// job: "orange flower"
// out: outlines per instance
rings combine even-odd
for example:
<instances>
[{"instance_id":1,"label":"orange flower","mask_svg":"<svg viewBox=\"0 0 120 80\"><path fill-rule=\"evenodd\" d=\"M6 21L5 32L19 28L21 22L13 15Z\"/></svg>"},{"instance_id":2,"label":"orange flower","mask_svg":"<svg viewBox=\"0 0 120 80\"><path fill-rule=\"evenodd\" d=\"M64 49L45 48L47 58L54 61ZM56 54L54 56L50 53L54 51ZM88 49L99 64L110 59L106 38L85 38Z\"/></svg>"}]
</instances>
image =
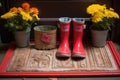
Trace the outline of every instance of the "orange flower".
<instances>
[{"instance_id":1,"label":"orange flower","mask_svg":"<svg viewBox=\"0 0 120 80\"><path fill-rule=\"evenodd\" d=\"M19 7L18 8L19 11L23 11L23 8Z\"/></svg>"},{"instance_id":2,"label":"orange flower","mask_svg":"<svg viewBox=\"0 0 120 80\"><path fill-rule=\"evenodd\" d=\"M29 10L30 8L30 4L26 2L22 4L22 8L25 10Z\"/></svg>"},{"instance_id":3,"label":"orange flower","mask_svg":"<svg viewBox=\"0 0 120 80\"><path fill-rule=\"evenodd\" d=\"M39 10L35 7L33 7L30 9L33 14L39 14Z\"/></svg>"},{"instance_id":4,"label":"orange flower","mask_svg":"<svg viewBox=\"0 0 120 80\"><path fill-rule=\"evenodd\" d=\"M15 7L14 7L10 9L10 12L13 12L17 13L18 11L19 10Z\"/></svg>"}]
</instances>

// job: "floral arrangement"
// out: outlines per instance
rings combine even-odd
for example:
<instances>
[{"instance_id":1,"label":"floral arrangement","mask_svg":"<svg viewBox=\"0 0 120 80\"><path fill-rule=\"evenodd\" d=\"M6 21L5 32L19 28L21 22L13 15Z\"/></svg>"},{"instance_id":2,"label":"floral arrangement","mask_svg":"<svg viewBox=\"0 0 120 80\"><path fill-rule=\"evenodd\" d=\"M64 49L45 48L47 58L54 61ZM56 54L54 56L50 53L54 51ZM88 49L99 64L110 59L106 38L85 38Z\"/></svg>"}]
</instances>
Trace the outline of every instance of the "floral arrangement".
<instances>
[{"instance_id":1,"label":"floral arrangement","mask_svg":"<svg viewBox=\"0 0 120 80\"><path fill-rule=\"evenodd\" d=\"M7 24L6 22L5 26L6 27L12 31L30 31L31 27L31 24L36 21L40 20L39 16L38 18L39 10L35 7L31 7L30 9L30 4L26 2L24 3L22 3L21 7L17 7L19 8L15 7L14 7L9 10L10 11L6 13L1 16L2 19L6 19L7 20Z\"/></svg>"},{"instance_id":2,"label":"floral arrangement","mask_svg":"<svg viewBox=\"0 0 120 80\"><path fill-rule=\"evenodd\" d=\"M92 29L97 30L110 30L112 25L113 27L114 25L114 21L115 17L117 20L119 17L119 15L113 10L115 9L109 8L109 9L105 6L107 5L93 4L87 7L87 13L91 15L91 19L93 23L93 25L91 27Z\"/></svg>"}]
</instances>

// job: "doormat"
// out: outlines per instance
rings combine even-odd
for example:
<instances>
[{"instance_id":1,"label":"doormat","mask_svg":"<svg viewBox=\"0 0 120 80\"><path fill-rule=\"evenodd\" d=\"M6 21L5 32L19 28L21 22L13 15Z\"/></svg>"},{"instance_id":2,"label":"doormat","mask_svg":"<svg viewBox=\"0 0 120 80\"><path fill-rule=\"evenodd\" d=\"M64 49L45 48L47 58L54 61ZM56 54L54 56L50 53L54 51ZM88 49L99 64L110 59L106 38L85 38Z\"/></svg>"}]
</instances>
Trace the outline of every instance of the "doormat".
<instances>
[{"instance_id":1,"label":"doormat","mask_svg":"<svg viewBox=\"0 0 120 80\"><path fill-rule=\"evenodd\" d=\"M102 73L105 75L110 75L110 72L112 76L114 72L116 76L120 74L119 65L118 58L120 61L119 57L120 56L116 56L116 51L111 44L113 45L112 42L107 42L106 46L101 48L97 48L90 45L91 44L86 44L84 45L86 53L86 57L85 59L75 60L71 58L63 60L56 58L56 53L57 49L47 50L38 50L34 48L34 44L29 46L30 47L24 48L15 48L12 52L11 58L10 59L7 64L5 69L7 74L8 73L12 72L13 73L18 73L18 74L22 72L22 73L26 73L26 74L30 72L30 73L34 72L33 73L35 77L35 72L37 73L41 73L43 72L51 74L53 73L52 77L53 76L60 76L60 74L61 73L65 73L61 75L66 76L64 75L69 75L74 72L77 73L76 76L78 75L80 76L79 72L80 73L83 73L80 75L87 74L89 75L87 76L94 74L94 75L98 75ZM48 75L49 74L41 74L44 76ZM97 71L98 73L98 74L96 73ZM73 74L74 76L76 75L74 74ZM65 74L66 73L67 71L67 74ZM39 75L40 77L40 74ZM118 55L118 53L117 54Z\"/></svg>"},{"instance_id":2,"label":"doormat","mask_svg":"<svg viewBox=\"0 0 120 80\"><path fill-rule=\"evenodd\" d=\"M89 45L85 45L86 57L85 59L79 60L76 61L70 58L66 60L57 59L56 57L56 53L57 49L47 50L38 50L31 46L32 47L22 48L16 48L14 51L13 55L9 64L7 68L7 71L75 71L73 70L80 71L90 71L107 70L117 70L117 65L116 67L115 62L110 51L108 47L108 45L107 45L104 47L100 48L96 48Z\"/></svg>"}]
</instances>

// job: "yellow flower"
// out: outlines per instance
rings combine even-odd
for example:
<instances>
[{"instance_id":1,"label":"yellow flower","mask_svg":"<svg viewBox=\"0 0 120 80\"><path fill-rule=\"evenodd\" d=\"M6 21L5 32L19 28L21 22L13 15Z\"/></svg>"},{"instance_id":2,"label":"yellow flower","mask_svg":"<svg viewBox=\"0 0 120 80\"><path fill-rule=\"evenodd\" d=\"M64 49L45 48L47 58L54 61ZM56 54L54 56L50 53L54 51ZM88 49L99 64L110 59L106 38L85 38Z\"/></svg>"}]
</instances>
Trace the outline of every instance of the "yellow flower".
<instances>
[{"instance_id":1,"label":"yellow flower","mask_svg":"<svg viewBox=\"0 0 120 80\"><path fill-rule=\"evenodd\" d=\"M112 8L109 9L112 11L114 11L114 9Z\"/></svg>"},{"instance_id":2,"label":"yellow flower","mask_svg":"<svg viewBox=\"0 0 120 80\"><path fill-rule=\"evenodd\" d=\"M115 13L113 8L109 8L109 10L105 5L93 4L89 6L88 5L87 12L87 13L91 15L92 23L93 21L92 29L101 30L106 30L111 29L111 25L115 24L114 23L114 18L117 18L118 20L119 16L116 12Z\"/></svg>"},{"instance_id":3,"label":"yellow flower","mask_svg":"<svg viewBox=\"0 0 120 80\"><path fill-rule=\"evenodd\" d=\"M40 19L37 14L32 15L38 20L40 20Z\"/></svg>"},{"instance_id":4,"label":"yellow flower","mask_svg":"<svg viewBox=\"0 0 120 80\"><path fill-rule=\"evenodd\" d=\"M96 12L96 14L95 12L92 18L92 21L96 23L102 21L102 20L104 16L104 14L100 12Z\"/></svg>"},{"instance_id":5,"label":"yellow flower","mask_svg":"<svg viewBox=\"0 0 120 80\"><path fill-rule=\"evenodd\" d=\"M22 16L23 20L28 21L32 21L33 20L29 13L23 12L25 11L20 11L20 13Z\"/></svg>"},{"instance_id":6,"label":"yellow flower","mask_svg":"<svg viewBox=\"0 0 120 80\"><path fill-rule=\"evenodd\" d=\"M12 12L9 12L5 13L5 14L1 16L1 18L6 19L8 19L17 15L16 13Z\"/></svg>"},{"instance_id":7,"label":"yellow flower","mask_svg":"<svg viewBox=\"0 0 120 80\"><path fill-rule=\"evenodd\" d=\"M115 12L113 14L114 18L120 19L118 18L120 18L118 14Z\"/></svg>"},{"instance_id":8,"label":"yellow flower","mask_svg":"<svg viewBox=\"0 0 120 80\"><path fill-rule=\"evenodd\" d=\"M87 13L93 15L95 15L93 14L99 11L104 11L105 8L106 10L106 6L105 5L93 4L87 8Z\"/></svg>"},{"instance_id":9,"label":"yellow flower","mask_svg":"<svg viewBox=\"0 0 120 80\"><path fill-rule=\"evenodd\" d=\"M110 18L119 18L119 15L115 12L107 9L104 11L105 15L104 13L105 17Z\"/></svg>"},{"instance_id":10,"label":"yellow flower","mask_svg":"<svg viewBox=\"0 0 120 80\"><path fill-rule=\"evenodd\" d=\"M102 21L102 20L104 17L109 18L119 18L119 16L116 12L115 13L113 8L107 9L105 5L94 4L90 5L87 9L87 13L92 15L92 21L96 23Z\"/></svg>"}]
</instances>

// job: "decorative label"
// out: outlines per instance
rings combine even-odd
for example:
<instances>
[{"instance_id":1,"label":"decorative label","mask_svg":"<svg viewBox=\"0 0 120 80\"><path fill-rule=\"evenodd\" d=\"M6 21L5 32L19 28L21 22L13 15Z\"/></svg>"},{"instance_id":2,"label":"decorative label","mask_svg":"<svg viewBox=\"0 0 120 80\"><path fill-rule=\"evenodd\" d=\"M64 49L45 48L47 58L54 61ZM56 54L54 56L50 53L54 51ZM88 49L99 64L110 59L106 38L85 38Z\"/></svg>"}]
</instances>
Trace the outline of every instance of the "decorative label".
<instances>
[{"instance_id":1,"label":"decorative label","mask_svg":"<svg viewBox=\"0 0 120 80\"><path fill-rule=\"evenodd\" d=\"M80 32L84 29L83 28L78 26L77 28L76 26L76 31L79 32Z\"/></svg>"},{"instance_id":2,"label":"decorative label","mask_svg":"<svg viewBox=\"0 0 120 80\"><path fill-rule=\"evenodd\" d=\"M62 31L69 31L69 28L67 26L63 26L62 29Z\"/></svg>"},{"instance_id":3,"label":"decorative label","mask_svg":"<svg viewBox=\"0 0 120 80\"><path fill-rule=\"evenodd\" d=\"M43 41L45 43L49 44L51 42L52 38L51 36L45 33L43 33L41 37L41 41Z\"/></svg>"}]
</instances>

